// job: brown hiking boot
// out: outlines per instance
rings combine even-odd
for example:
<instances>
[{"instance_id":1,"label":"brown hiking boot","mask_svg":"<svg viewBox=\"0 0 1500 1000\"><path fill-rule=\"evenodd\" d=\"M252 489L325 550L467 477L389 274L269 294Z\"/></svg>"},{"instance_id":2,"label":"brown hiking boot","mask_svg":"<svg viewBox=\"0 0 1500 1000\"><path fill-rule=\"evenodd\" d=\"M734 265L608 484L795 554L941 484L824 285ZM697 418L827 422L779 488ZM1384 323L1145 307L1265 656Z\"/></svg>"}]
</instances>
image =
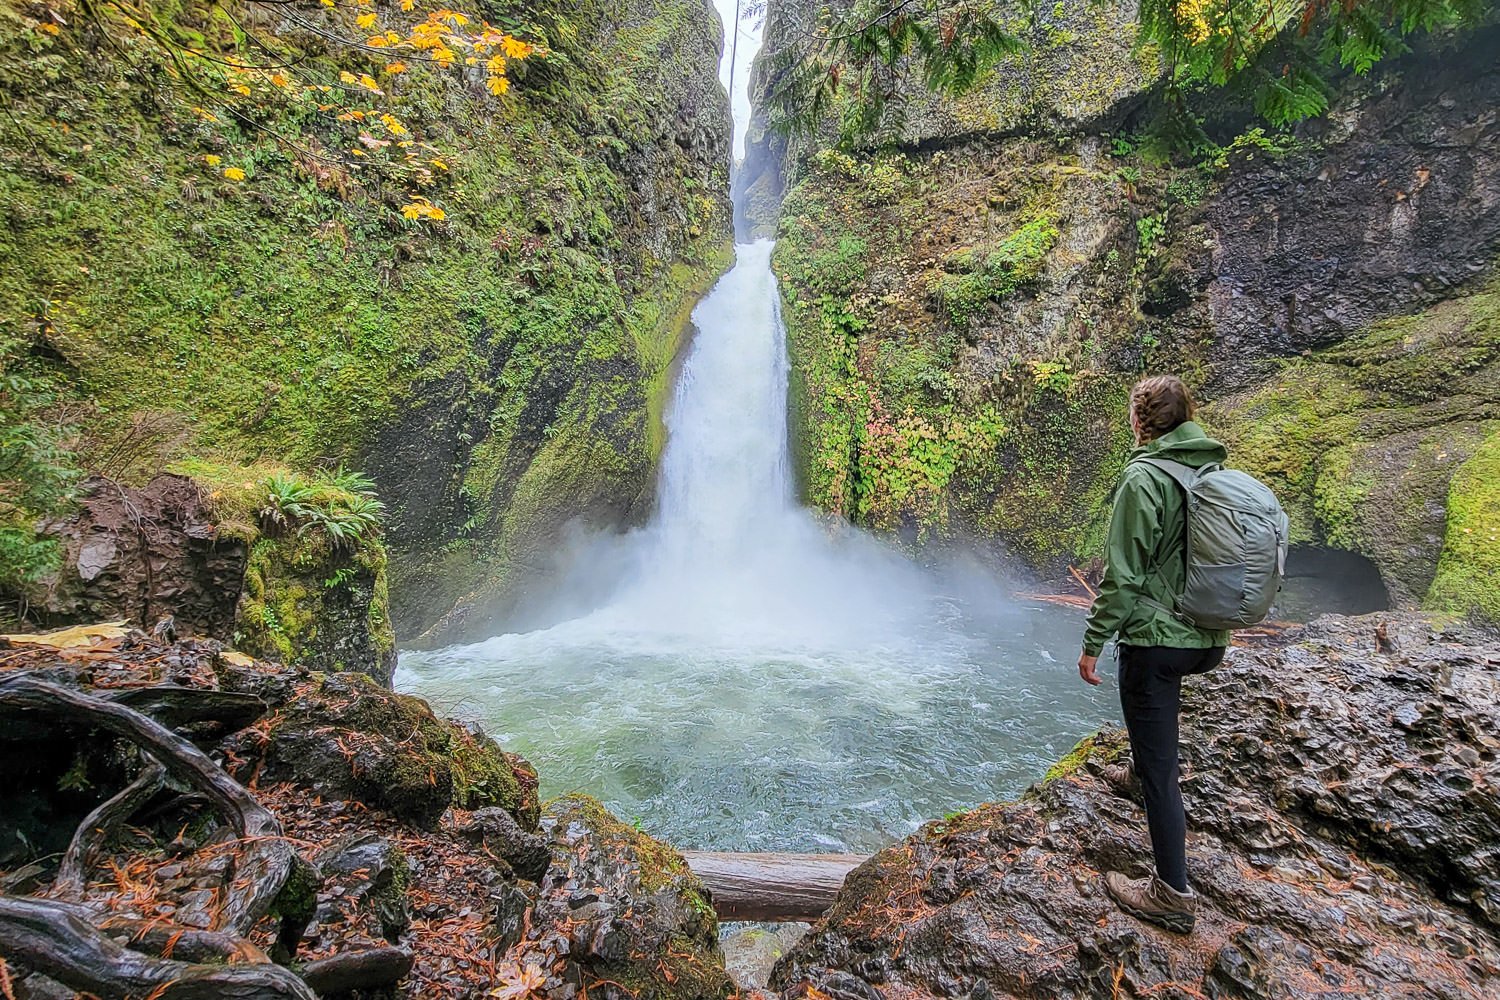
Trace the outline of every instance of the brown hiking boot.
<instances>
[{"instance_id":1,"label":"brown hiking boot","mask_svg":"<svg viewBox=\"0 0 1500 1000\"><path fill-rule=\"evenodd\" d=\"M1142 793L1132 761L1127 757L1121 762L1099 765L1098 770L1100 777L1118 793L1128 797L1139 797Z\"/></svg>"},{"instance_id":2,"label":"brown hiking boot","mask_svg":"<svg viewBox=\"0 0 1500 1000\"><path fill-rule=\"evenodd\" d=\"M1105 886L1108 893L1121 908L1133 916L1179 934L1190 934L1194 927L1197 896L1190 891L1182 894L1155 876L1131 881L1122 873L1111 871L1105 875Z\"/></svg>"}]
</instances>

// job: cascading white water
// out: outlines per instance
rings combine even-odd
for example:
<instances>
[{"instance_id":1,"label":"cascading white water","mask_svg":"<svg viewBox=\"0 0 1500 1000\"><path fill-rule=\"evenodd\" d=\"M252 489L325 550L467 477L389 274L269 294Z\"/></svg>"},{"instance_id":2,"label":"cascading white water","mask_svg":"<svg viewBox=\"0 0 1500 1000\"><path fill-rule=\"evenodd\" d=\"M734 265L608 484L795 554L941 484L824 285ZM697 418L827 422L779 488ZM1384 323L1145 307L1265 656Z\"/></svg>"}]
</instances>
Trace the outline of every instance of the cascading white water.
<instances>
[{"instance_id":1,"label":"cascading white water","mask_svg":"<svg viewBox=\"0 0 1500 1000\"><path fill-rule=\"evenodd\" d=\"M1017 791L1112 710L1053 651L1074 651L1082 622L1064 610L1021 606L978 571L923 569L869 536L819 519L795 503L788 451L786 350L768 241L738 246L736 263L693 312L696 331L670 410L656 516L624 539L596 539L576 561L585 577L608 571L615 584L583 610L549 627L505 634L477 644L403 655L397 684L459 714L476 716L508 745L532 757L550 791L582 788L683 846L747 849L873 848L954 807Z\"/></svg>"},{"instance_id":2,"label":"cascading white water","mask_svg":"<svg viewBox=\"0 0 1500 1000\"><path fill-rule=\"evenodd\" d=\"M668 419L669 435L661 469L659 509L650 525L631 539L633 571L597 614L617 630L648 636L754 649L839 650L903 641L948 610L925 576L898 554L853 531L837 532L794 503L787 432L787 357L768 240L738 246L736 263L693 312L698 334L682 372Z\"/></svg>"}]
</instances>

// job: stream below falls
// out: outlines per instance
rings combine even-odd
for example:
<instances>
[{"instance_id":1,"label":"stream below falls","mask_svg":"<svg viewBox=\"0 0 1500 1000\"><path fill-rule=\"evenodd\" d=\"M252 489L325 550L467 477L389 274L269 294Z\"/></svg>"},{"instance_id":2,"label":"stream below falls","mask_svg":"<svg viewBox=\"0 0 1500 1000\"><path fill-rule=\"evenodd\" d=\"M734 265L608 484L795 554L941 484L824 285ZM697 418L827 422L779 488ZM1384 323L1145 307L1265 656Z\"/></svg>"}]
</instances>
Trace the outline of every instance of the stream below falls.
<instances>
[{"instance_id":1,"label":"stream below falls","mask_svg":"<svg viewBox=\"0 0 1500 1000\"><path fill-rule=\"evenodd\" d=\"M475 720L538 767L544 796L579 790L597 796L617 815L682 848L870 852L953 810L1019 793L1089 731L1119 716L1112 683L1090 690L1075 673L1083 615L1069 609L1019 602L999 581L969 565L921 567L860 531L819 518L795 503L787 441L787 358L769 240L737 246L737 262L693 311L697 331L675 390L654 521L626 536L582 541L557 589L551 625L467 645L401 655L397 688L427 698L439 711Z\"/></svg>"}]
</instances>

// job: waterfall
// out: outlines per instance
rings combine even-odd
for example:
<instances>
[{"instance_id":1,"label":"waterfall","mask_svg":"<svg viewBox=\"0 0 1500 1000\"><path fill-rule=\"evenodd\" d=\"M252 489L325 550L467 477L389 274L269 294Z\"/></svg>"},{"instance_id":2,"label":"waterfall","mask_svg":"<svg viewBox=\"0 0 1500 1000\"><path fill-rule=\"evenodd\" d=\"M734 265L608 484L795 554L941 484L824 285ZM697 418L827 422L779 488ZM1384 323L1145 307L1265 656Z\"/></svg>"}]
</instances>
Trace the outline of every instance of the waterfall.
<instances>
[{"instance_id":1,"label":"waterfall","mask_svg":"<svg viewBox=\"0 0 1500 1000\"><path fill-rule=\"evenodd\" d=\"M787 421L788 360L769 240L736 246L736 262L692 312L695 332L667 417L668 436L660 471L658 510L649 525L629 538L629 569L615 594L595 614L613 629L662 639L734 646L748 656L791 649L837 651L905 643L951 614L951 605L922 572L899 553L845 525L821 521L794 501Z\"/></svg>"},{"instance_id":2,"label":"waterfall","mask_svg":"<svg viewBox=\"0 0 1500 1000\"><path fill-rule=\"evenodd\" d=\"M738 246L736 263L694 310L693 322L698 332L682 372L667 419L668 439L660 473L659 506L653 527L669 568L680 571L703 571L750 560L760 539L785 529L792 502L786 412L788 367L775 280L770 268L771 241Z\"/></svg>"}]
</instances>

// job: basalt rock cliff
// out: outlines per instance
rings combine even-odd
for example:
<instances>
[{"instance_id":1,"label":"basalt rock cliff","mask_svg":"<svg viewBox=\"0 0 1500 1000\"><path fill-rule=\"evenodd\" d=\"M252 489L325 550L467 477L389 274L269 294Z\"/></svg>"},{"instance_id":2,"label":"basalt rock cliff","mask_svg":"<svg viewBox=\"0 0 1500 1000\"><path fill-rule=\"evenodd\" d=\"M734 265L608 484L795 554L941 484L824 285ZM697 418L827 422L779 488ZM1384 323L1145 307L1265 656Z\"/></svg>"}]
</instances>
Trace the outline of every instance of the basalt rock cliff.
<instances>
[{"instance_id":1,"label":"basalt rock cliff","mask_svg":"<svg viewBox=\"0 0 1500 1000\"><path fill-rule=\"evenodd\" d=\"M822 15L813 5L785 0L770 5L767 52L756 73L763 105L739 184L742 232L775 233L793 367L794 427L803 492L809 503L918 545L968 540L1057 575L1099 556L1112 488L1129 445L1124 394L1142 373L1180 371L1207 404L1201 421L1230 444L1232 461L1271 483L1291 513L1297 553L1334 550L1360 557L1393 603L1497 619L1500 519L1493 483L1500 428L1495 262L1500 246L1500 90L1494 26L1432 37L1368 75L1337 78L1331 112L1279 135L1210 97L1202 108L1212 145L1164 159L1152 138L1161 120L1154 52L1120 44L1135 31L1128 17L1080 2L1035 9L1031 50L1001 63L978 89L956 101L911 94L899 124L863 148L839 150L827 132L790 142L767 127L766 95L778 84L778 54Z\"/></svg>"},{"instance_id":2,"label":"basalt rock cliff","mask_svg":"<svg viewBox=\"0 0 1500 1000\"><path fill-rule=\"evenodd\" d=\"M11 2L0 7L0 72L10 112L1 120L0 347L17 447L65 473L96 473L134 489L166 470L191 476L209 497L209 523L224 524L225 560L241 548L270 576L245 582L253 613L211 633L222 639L260 635L257 652L293 659L315 650L296 624L321 617L325 594L353 580L380 621L362 641L382 648L347 667L379 671L391 635L460 634L473 609L504 603L529 581L567 522L611 527L641 519L649 505L671 367L693 298L721 269L729 239L727 102L716 75L722 28L704 0L653 0L526 9L485 3L473 11L539 49L509 62L507 92L490 94L477 55L450 67L382 34L363 46L350 33L395 31L414 19L448 27L463 13L316 3L151 4L122 21L108 8ZM5 559L34 566L0 565L7 615L45 627L115 613L78 608L93 581L141 575L128 544L115 544L116 561L78 568L76 538L102 529L50 509L40 548L25 536L36 526L23 485L4 488ZM281 482L346 468L366 473L386 510L378 547L347 536L329 552L253 551L271 536L254 516ZM196 606L219 596L198 594L180 606L185 628Z\"/></svg>"}]
</instances>

